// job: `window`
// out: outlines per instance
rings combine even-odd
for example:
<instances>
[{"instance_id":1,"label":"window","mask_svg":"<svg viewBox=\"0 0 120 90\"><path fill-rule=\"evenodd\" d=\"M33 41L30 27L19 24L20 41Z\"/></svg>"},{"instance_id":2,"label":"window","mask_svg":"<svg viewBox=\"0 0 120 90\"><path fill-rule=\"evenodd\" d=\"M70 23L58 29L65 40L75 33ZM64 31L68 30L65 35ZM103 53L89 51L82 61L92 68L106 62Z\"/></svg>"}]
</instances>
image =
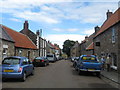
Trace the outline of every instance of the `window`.
<instances>
[{"instance_id":1,"label":"window","mask_svg":"<svg viewBox=\"0 0 120 90\"><path fill-rule=\"evenodd\" d=\"M28 60L26 59L24 59L22 64L24 65L28 64Z\"/></svg>"},{"instance_id":2,"label":"window","mask_svg":"<svg viewBox=\"0 0 120 90\"><path fill-rule=\"evenodd\" d=\"M19 50L18 53L19 56L22 56L22 50Z\"/></svg>"},{"instance_id":3,"label":"window","mask_svg":"<svg viewBox=\"0 0 120 90\"><path fill-rule=\"evenodd\" d=\"M116 29L112 28L112 43L115 43L115 30Z\"/></svg>"},{"instance_id":4,"label":"window","mask_svg":"<svg viewBox=\"0 0 120 90\"><path fill-rule=\"evenodd\" d=\"M7 50L7 48L3 48L3 55L6 55L7 53L8 48Z\"/></svg>"},{"instance_id":5,"label":"window","mask_svg":"<svg viewBox=\"0 0 120 90\"><path fill-rule=\"evenodd\" d=\"M96 42L95 44L96 46L100 46L100 42Z\"/></svg>"}]
</instances>

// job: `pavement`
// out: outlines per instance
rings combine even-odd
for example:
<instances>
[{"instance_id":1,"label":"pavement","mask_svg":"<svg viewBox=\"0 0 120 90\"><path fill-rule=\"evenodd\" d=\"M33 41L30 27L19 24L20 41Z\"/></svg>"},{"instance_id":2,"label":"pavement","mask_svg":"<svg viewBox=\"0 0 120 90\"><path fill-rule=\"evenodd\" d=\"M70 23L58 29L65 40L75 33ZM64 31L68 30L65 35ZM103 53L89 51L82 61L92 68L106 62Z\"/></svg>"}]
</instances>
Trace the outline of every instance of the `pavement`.
<instances>
[{"instance_id":1,"label":"pavement","mask_svg":"<svg viewBox=\"0 0 120 90\"><path fill-rule=\"evenodd\" d=\"M119 74L115 71L109 71L109 72L106 70L102 70L101 73L102 78L106 78L104 80L108 82L109 84L113 84L111 85L117 88L120 88L120 74Z\"/></svg>"}]
</instances>

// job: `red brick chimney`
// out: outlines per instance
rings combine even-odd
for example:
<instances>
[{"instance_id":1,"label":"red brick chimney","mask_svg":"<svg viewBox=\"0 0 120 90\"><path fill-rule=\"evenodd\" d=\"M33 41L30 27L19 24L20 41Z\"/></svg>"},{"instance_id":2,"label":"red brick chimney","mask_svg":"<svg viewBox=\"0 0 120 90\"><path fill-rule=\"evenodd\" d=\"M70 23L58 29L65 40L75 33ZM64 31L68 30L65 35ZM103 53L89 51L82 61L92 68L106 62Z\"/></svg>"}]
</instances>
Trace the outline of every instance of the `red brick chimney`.
<instances>
[{"instance_id":1,"label":"red brick chimney","mask_svg":"<svg viewBox=\"0 0 120 90\"><path fill-rule=\"evenodd\" d=\"M24 23L23 28L23 32L21 33L25 33L23 34L27 35L29 34L29 28L28 30L29 25L27 19Z\"/></svg>"},{"instance_id":2,"label":"red brick chimney","mask_svg":"<svg viewBox=\"0 0 120 90\"><path fill-rule=\"evenodd\" d=\"M25 21L24 26L23 28L26 29L28 29L29 26L28 21Z\"/></svg>"},{"instance_id":3,"label":"red brick chimney","mask_svg":"<svg viewBox=\"0 0 120 90\"><path fill-rule=\"evenodd\" d=\"M108 20L112 15L113 13L108 10L107 14L106 12L107 18Z\"/></svg>"}]
</instances>

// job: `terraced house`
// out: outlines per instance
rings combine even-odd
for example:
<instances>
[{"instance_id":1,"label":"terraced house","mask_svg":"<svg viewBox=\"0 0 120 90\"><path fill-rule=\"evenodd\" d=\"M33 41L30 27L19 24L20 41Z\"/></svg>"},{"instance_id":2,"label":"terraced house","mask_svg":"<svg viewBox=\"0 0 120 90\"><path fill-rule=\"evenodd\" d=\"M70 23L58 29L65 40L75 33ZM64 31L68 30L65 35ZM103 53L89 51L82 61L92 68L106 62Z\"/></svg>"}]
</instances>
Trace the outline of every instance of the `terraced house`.
<instances>
[{"instance_id":1,"label":"terraced house","mask_svg":"<svg viewBox=\"0 0 120 90\"><path fill-rule=\"evenodd\" d=\"M1 25L1 29L3 33L2 44L3 42L3 52L2 50L3 54L6 54L6 56L14 56L12 55L16 56L20 56L27 57L32 60L33 59L37 56L38 56L38 50L36 46L32 41L30 38L25 35L13 30L12 29L7 27L3 25Z\"/></svg>"},{"instance_id":2,"label":"terraced house","mask_svg":"<svg viewBox=\"0 0 120 90\"><path fill-rule=\"evenodd\" d=\"M37 29L36 34L29 29L29 25L28 21L25 21L23 27L23 29L19 32L26 35L33 41L33 42L37 47L39 51L39 56L46 56L47 52L46 50L47 44L47 42L45 38L44 40L41 36L42 32L42 30L38 30Z\"/></svg>"},{"instance_id":3,"label":"terraced house","mask_svg":"<svg viewBox=\"0 0 120 90\"><path fill-rule=\"evenodd\" d=\"M0 25L0 63L3 59L4 58L8 56L13 56L14 54L14 52L13 52L15 48L14 45L15 42L12 38L2 27L2 25Z\"/></svg>"},{"instance_id":4,"label":"terraced house","mask_svg":"<svg viewBox=\"0 0 120 90\"><path fill-rule=\"evenodd\" d=\"M120 58L120 51L119 53L120 48L118 47L120 47L119 42L120 42L120 38L118 38L120 35L120 8L119 8L113 13L108 10L109 11L105 14L107 14L107 18L106 20L100 28L100 29L96 35L95 36L93 40L94 42L94 49L95 55L96 53L99 59L103 56L107 57L107 55L109 55L111 60L111 68L115 70L117 70L119 65L120 65L120 61L119 56Z\"/></svg>"}]
</instances>

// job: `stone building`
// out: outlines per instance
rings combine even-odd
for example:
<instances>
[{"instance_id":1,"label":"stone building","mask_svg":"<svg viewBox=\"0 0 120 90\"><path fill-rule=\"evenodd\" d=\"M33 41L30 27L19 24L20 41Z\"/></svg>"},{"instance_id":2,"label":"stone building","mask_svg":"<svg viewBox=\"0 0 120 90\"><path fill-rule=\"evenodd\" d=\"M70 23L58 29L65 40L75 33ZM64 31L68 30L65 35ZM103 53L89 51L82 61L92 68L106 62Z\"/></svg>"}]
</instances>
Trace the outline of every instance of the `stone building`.
<instances>
[{"instance_id":1,"label":"stone building","mask_svg":"<svg viewBox=\"0 0 120 90\"><path fill-rule=\"evenodd\" d=\"M95 55L96 53L99 59L103 56L106 57L109 55L110 56L111 64L111 68L115 70L117 70L117 69L120 64L119 53L120 53L119 50L120 50L119 45L120 47L119 43L120 39L118 38L120 35L120 15L119 17L120 13L120 8L119 8L113 13L108 10L109 11L105 14L107 14L107 18L105 22L103 24L98 32L95 36L93 40L94 42L94 49Z\"/></svg>"},{"instance_id":2,"label":"stone building","mask_svg":"<svg viewBox=\"0 0 120 90\"><path fill-rule=\"evenodd\" d=\"M32 41L30 38L25 35L11 29L7 27L2 25L2 29L6 31L4 32L8 32L6 33L13 39L15 43L14 44L14 48L12 45L10 49L9 47L10 53L15 53L12 55L17 56L21 56L29 58L31 60L38 56L38 50L36 46Z\"/></svg>"},{"instance_id":3,"label":"stone building","mask_svg":"<svg viewBox=\"0 0 120 90\"><path fill-rule=\"evenodd\" d=\"M71 57L79 57L80 56L80 52L79 43L80 42L76 41L73 47L71 47L70 53Z\"/></svg>"},{"instance_id":4,"label":"stone building","mask_svg":"<svg viewBox=\"0 0 120 90\"><path fill-rule=\"evenodd\" d=\"M0 25L0 64L1 62L5 57L12 56L14 55L14 48L15 50L14 45L15 41L13 40L11 36L9 36L9 35L2 27L2 25Z\"/></svg>"},{"instance_id":5,"label":"stone building","mask_svg":"<svg viewBox=\"0 0 120 90\"><path fill-rule=\"evenodd\" d=\"M24 25L23 26L23 30L20 31L20 33L22 33L28 36L34 43L37 47L39 51L39 56L46 56L47 53L46 48L47 45L46 44L47 42L45 38L44 40L41 36L42 32L42 30L38 30L37 29L36 34L29 29L29 25L28 21L25 21Z\"/></svg>"}]
</instances>

